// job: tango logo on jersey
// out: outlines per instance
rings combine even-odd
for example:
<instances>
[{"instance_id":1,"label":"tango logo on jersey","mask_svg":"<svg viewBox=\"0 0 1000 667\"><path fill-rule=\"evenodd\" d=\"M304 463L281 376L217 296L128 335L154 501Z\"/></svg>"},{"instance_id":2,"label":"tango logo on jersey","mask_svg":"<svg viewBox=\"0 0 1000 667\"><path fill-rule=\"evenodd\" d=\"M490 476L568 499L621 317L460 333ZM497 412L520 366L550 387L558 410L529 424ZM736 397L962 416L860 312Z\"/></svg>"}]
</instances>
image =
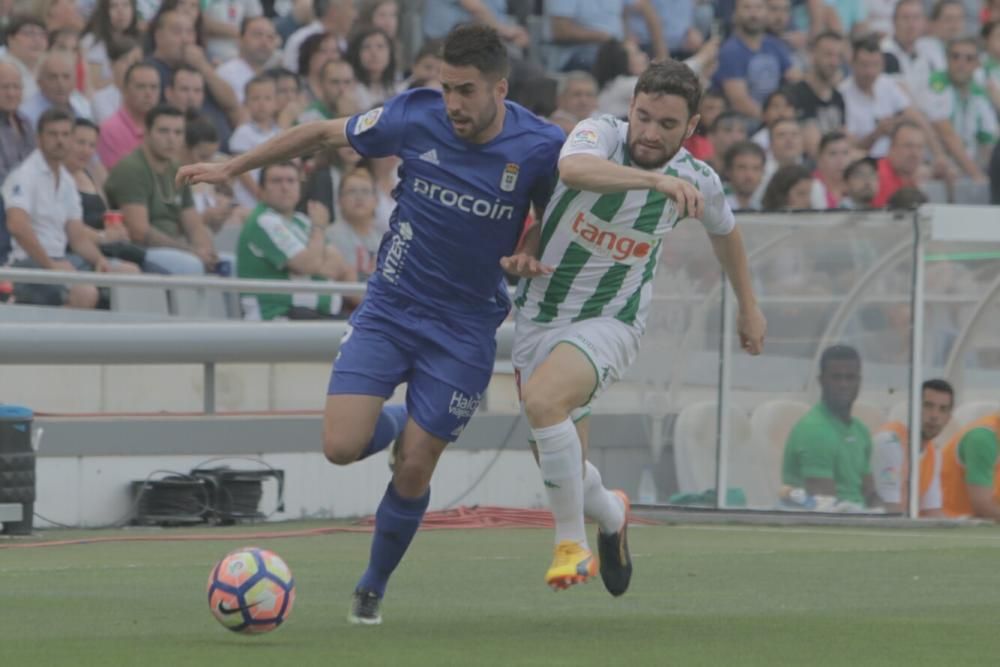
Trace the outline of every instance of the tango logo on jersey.
<instances>
[{"instance_id":1,"label":"tango logo on jersey","mask_svg":"<svg viewBox=\"0 0 1000 667\"><path fill-rule=\"evenodd\" d=\"M654 236L639 231L625 225L612 225L592 216L588 216L583 212L579 212L573 222L572 229L577 238L577 242L596 255L609 258L619 263L628 264L635 264L644 260L648 257L656 240Z\"/></svg>"},{"instance_id":2,"label":"tango logo on jersey","mask_svg":"<svg viewBox=\"0 0 1000 667\"><path fill-rule=\"evenodd\" d=\"M514 206L502 204L499 199L493 202L483 199L478 199L470 195L461 194L421 178L414 178L413 191L449 208L456 208L460 211L493 220L513 220Z\"/></svg>"},{"instance_id":3,"label":"tango logo on jersey","mask_svg":"<svg viewBox=\"0 0 1000 667\"><path fill-rule=\"evenodd\" d=\"M482 394L478 392L472 396L468 396L461 392L453 392L449 406L449 413L454 416L463 419L471 418L481 404Z\"/></svg>"},{"instance_id":4,"label":"tango logo on jersey","mask_svg":"<svg viewBox=\"0 0 1000 667\"><path fill-rule=\"evenodd\" d=\"M517 180L519 173L519 165L514 163L507 163L501 180L500 189L506 192L513 192L516 186Z\"/></svg>"},{"instance_id":5,"label":"tango logo on jersey","mask_svg":"<svg viewBox=\"0 0 1000 667\"><path fill-rule=\"evenodd\" d=\"M396 284L405 265L406 255L413 236L413 232L411 224L404 221L399 224L393 236L382 267L382 277L392 284Z\"/></svg>"}]
</instances>

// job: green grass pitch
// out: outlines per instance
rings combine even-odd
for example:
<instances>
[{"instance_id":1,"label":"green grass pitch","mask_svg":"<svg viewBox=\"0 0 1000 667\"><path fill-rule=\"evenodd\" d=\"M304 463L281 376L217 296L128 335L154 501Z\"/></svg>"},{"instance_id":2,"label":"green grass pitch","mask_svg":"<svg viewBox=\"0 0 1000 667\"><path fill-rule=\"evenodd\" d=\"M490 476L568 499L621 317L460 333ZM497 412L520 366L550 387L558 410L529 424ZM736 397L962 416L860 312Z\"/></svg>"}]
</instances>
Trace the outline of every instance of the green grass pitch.
<instances>
[{"instance_id":1,"label":"green grass pitch","mask_svg":"<svg viewBox=\"0 0 1000 667\"><path fill-rule=\"evenodd\" d=\"M351 627L345 621L350 592L367 558L368 534L342 534L246 541L276 551L288 562L296 576L298 600L288 623L267 636L247 637L230 634L209 615L204 591L208 572L216 560L242 543L228 541L105 543L38 549L0 549L0 666L237 666L256 665L350 667L366 665L419 666L699 666L932 665L944 667L1000 665L1000 530L991 528L920 530L640 526L630 533L636 571L629 594L617 600L607 595L599 581L555 594L541 582L551 552L551 532L540 529L421 531L390 586L380 627ZM249 530L232 528L178 531L213 536ZM45 538L92 536L96 533L46 533Z\"/></svg>"}]
</instances>

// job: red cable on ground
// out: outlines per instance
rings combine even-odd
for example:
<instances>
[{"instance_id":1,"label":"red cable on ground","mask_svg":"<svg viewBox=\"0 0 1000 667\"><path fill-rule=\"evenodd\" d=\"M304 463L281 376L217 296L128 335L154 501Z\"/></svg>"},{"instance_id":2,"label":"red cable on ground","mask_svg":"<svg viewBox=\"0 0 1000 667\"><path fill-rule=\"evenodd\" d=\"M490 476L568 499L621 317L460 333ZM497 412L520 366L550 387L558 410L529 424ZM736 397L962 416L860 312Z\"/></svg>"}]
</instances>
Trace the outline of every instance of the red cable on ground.
<instances>
[{"instance_id":1,"label":"red cable on ground","mask_svg":"<svg viewBox=\"0 0 1000 667\"><path fill-rule=\"evenodd\" d=\"M121 542L251 541L256 540L318 536L339 533L370 533L374 525L374 517L365 517L357 521L355 525L281 531L273 531L203 534L128 535L58 540L12 542L0 545L0 549L23 549ZM426 513L420 530L443 530L497 528L550 528L554 525L549 510L532 510L487 506L461 507L453 509ZM632 516L631 524L655 524L656 522Z\"/></svg>"}]
</instances>

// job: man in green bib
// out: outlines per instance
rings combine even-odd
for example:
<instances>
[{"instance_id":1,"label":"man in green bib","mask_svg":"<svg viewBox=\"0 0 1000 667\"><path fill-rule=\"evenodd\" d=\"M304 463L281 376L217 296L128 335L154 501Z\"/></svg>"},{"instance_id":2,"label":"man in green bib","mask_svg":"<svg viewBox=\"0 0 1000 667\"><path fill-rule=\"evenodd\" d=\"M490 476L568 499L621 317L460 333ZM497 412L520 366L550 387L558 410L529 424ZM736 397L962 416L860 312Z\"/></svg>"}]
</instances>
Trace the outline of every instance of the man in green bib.
<instances>
[{"instance_id":1,"label":"man in green bib","mask_svg":"<svg viewBox=\"0 0 1000 667\"><path fill-rule=\"evenodd\" d=\"M807 495L815 498L817 509L859 509L881 505L875 488L871 467L872 442L868 428L850 413L859 392L861 377L861 361L856 349L845 345L835 345L825 349L821 357L819 380L822 392L821 401L802 417L791 430L785 446L781 479L785 486L805 490Z\"/></svg>"}]
</instances>

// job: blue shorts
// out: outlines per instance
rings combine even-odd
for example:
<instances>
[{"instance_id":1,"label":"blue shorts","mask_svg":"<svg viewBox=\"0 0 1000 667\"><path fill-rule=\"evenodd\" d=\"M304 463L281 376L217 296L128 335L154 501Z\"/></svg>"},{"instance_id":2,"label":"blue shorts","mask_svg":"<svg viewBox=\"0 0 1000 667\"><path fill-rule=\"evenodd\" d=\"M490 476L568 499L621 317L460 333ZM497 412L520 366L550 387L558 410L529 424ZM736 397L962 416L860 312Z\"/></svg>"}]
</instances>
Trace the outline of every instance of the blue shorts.
<instances>
[{"instance_id":1,"label":"blue shorts","mask_svg":"<svg viewBox=\"0 0 1000 667\"><path fill-rule=\"evenodd\" d=\"M400 383L408 383L406 402L409 416L425 431L447 442L456 440L479 406L492 374L496 350L495 323L442 316L440 311L392 297L368 295L353 315L334 364L327 395L348 394L390 397Z\"/></svg>"}]
</instances>

